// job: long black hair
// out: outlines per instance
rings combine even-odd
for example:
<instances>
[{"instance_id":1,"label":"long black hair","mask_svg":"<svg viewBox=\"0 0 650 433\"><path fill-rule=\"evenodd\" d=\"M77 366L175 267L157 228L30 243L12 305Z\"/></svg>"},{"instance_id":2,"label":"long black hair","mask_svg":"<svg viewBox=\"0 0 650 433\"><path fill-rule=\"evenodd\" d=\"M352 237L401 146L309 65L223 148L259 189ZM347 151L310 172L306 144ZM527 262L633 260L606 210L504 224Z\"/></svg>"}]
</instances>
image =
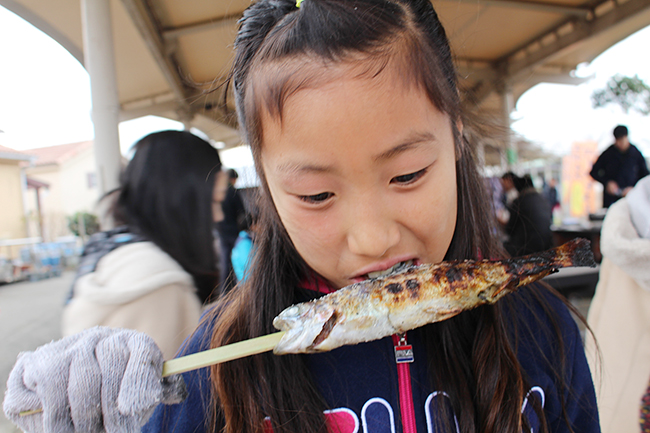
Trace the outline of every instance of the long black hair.
<instances>
[{"instance_id":1,"label":"long black hair","mask_svg":"<svg viewBox=\"0 0 650 433\"><path fill-rule=\"evenodd\" d=\"M130 230L153 242L175 260L193 277L201 301L207 301L218 283L218 269L214 245L212 203L216 175L222 169L218 152L211 144L189 132L169 130L153 133L144 137L134 145L135 154L121 174L117 199L113 209L115 221L129 226Z\"/></svg>"},{"instance_id":2,"label":"long black hair","mask_svg":"<svg viewBox=\"0 0 650 433\"><path fill-rule=\"evenodd\" d=\"M445 32L429 0L304 0L298 10L294 0L260 0L245 11L235 45L236 53L229 82L233 86L238 117L244 138L251 146L261 184L259 203L258 237L249 277L243 285L227 295L214 328L211 345L217 346L274 332L272 319L296 300L295 286L313 275L293 245L277 213L262 169L261 158L264 146L261 120L263 111L281 121L284 102L293 93L326 77L327 65L351 62L363 66L369 80L391 67L409 85L414 85L426 93L434 106L449 117L454 137L456 158L457 218L454 235L444 259L496 258L505 255L496 239L491 208L469 144L458 128L464 119L451 52ZM521 431L527 422L521 411L527 385L525 374L517 359L501 305L477 308L441 323L425 326L424 332L431 364L431 381L450 394L462 433ZM325 431L322 411L326 406L301 356L260 355L212 367L212 380L215 399L214 416L225 420L225 432L262 432L264 416L269 416L275 432L308 432ZM537 404L542 426L546 428L544 415ZM443 424L442 429L452 430L452 426Z\"/></svg>"}]
</instances>

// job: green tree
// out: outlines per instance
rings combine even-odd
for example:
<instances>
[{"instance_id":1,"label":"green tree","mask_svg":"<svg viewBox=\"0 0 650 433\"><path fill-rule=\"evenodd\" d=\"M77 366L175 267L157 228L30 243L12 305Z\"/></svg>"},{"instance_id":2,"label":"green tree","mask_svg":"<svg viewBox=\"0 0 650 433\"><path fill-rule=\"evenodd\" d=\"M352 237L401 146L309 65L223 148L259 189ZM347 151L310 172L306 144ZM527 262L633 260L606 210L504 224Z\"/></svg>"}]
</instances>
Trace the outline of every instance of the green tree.
<instances>
[{"instance_id":1,"label":"green tree","mask_svg":"<svg viewBox=\"0 0 650 433\"><path fill-rule=\"evenodd\" d=\"M73 215L67 217L68 223L68 227L71 232L77 236L82 236L91 235L99 231L99 221L97 216L86 212L78 212Z\"/></svg>"},{"instance_id":2,"label":"green tree","mask_svg":"<svg viewBox=\"0 0 650 433\"><path fill-rule=\"evenodd\" d=\"M636 74L633 78L617 74L608 81L605 88L596 90L592 93L591 98L594 109L603 107L609 104L616 104L620 106L626 114L632 109L644 115L650 114L650 87L641 79Z\"/></svg>"}]
</instances>

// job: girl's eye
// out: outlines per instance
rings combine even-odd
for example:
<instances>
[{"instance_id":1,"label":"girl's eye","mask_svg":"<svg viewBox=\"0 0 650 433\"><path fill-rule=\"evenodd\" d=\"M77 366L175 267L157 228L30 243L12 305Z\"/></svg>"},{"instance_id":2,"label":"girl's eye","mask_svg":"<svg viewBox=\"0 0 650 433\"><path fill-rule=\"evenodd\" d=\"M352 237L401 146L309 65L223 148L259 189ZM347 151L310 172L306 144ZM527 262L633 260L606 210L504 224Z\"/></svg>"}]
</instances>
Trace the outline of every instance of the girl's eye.
<instances>
[{"instance_id":1,"label":"girl's eye","mask_svg":"<svg viewBox=\"0 0 650 433\"><path fill-rule=\"evenodd\" d=\"M423 169L416 172L404 175L397 176L391 179L391 183L395 183L399 184L406 185L413 183L422 177L427 171L428 167Z\"/></svg>"},{"instance_id":2,"label":"girl's eye","mask_svg":"<svg viewBox=\"0 0 650 433\"><path fill-rule=\"evenodd\" d=\"M299 196L299 198L303 201L313 204L319 204L327 200L333 196L333 193L329 192L324 192L322 193L313 195L303 196Z\"/></svg>"}]
</instances>

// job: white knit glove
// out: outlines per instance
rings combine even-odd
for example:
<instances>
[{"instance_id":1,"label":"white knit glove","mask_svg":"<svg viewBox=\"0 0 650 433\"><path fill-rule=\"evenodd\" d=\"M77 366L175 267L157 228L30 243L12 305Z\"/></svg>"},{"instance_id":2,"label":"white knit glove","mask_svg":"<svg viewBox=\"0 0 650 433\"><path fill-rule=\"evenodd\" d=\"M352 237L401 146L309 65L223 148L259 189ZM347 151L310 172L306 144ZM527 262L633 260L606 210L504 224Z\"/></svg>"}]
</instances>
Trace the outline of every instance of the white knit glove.
<instances>
[{"instance_id":1,"label":"white knit glove","mask_svg":"<svg viewBox=\"0 0 650 433\"><path fill-rule=\"evenodd\" d=\"M6 416L27 433L104 432L138 432L159 403L170 404L181 402L188 395L181 375L161 378L163 358L160 350L148 335L131 330L96 327L39 347L35 351L21 353L8 379L3 408ZM22 417L19 413L39 409L43 411Z\"/></svg>"}]
</instances>

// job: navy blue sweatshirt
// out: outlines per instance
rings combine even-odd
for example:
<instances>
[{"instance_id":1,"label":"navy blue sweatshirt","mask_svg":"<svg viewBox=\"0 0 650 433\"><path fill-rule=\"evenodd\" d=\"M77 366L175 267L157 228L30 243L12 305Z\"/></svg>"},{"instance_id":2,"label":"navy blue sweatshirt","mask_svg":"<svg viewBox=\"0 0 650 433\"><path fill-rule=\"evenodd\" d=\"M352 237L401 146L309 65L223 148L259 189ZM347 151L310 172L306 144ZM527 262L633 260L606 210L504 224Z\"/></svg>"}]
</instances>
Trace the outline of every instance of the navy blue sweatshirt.
<instances>
[{"instance_id":1,"label":"navy blue sweatshirt","mask_svg":"<svg viewBox=\"0 0 650 433\"><path fill-rule=\"evenodd\" d=\"M531 405L532 398L542 403L550 432L570 432L564 420L555 376L547 361L558 349L549 318L539 303L532 298L530 290L542 290L557 318L565 344L566 378L567 388L565 392L567 414L575 432L586 433L600 432L594 389L578 329L566 306L559 300L538 286L532 285L508 296L508 306L504 308L506 316L518 320L517 355L530 385L526 401L522 409L528 416L533 432L539 432L539 421ZM387 433L403 432L399 396L399 382L393 339L389 337L377 341L342 347L329 352L311 355L302 355L331 410L326 413L327 423L337 425L342 433L366 432ZM210 419L206 411L210 404L209 368L184 373L190 396L181 404L158 407L142 432L207 432ZM443 412L454 426L453 415L447 395L430 384L421 328L407 332L408 344L412 345L414 361L410 365L412 396L417 432L435 432L435 419ZM211 326L205 322L186 344L185 354L209 349Z\"/></svg>"}]
</instances>

